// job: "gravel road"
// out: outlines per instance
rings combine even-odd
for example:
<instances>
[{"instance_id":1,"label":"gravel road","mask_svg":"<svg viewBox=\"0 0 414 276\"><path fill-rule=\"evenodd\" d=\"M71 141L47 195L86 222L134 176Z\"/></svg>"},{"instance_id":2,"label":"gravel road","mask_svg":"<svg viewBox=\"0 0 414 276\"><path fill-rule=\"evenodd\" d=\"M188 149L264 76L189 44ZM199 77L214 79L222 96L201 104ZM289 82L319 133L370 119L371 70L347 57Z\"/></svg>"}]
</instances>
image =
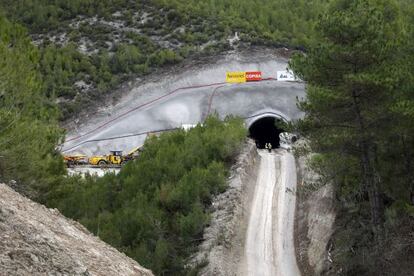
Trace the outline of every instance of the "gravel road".
<instances>
[{"instance_id":1,"label":"gravel road","mask_svg":"<svg viewBox=\"0 0 414 276\"><path fill-rule=\"evenodd\" d=\"M257 181L252 204L246 237L245 257L242 274L247 275L268 276L295 276L300 274L296 261L293 236L294 230L294 222L296 183L296 170L294 158L292 154L284 150L279 149L271 153L260 149L259 154L261 158Z\"/></svg>"}]
</instances>

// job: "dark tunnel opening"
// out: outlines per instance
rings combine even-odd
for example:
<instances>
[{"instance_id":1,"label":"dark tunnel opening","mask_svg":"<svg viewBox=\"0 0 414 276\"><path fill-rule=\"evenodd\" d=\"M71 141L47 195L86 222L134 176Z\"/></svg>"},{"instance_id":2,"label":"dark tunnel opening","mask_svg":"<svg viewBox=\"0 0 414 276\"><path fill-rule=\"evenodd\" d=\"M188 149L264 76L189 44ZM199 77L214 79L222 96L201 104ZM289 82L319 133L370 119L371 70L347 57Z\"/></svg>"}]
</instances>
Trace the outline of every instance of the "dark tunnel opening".
<instances>
[{"instance_id":1,"label":"dark tunnel opening","mask_svg":"<svg viewBox=\"0 0 414 276\"><path fill-rule=\"evenodd\" d=\"M265 117L256 121L250 126L249 131L249 137L255 140L257 148L261 149L265 148L265 143L271 143L272 148L278 148L280 145L279 133L284 132L284 130L277 127L276 123L281 120L273 117Z\"/></svg>"}]
</instances>

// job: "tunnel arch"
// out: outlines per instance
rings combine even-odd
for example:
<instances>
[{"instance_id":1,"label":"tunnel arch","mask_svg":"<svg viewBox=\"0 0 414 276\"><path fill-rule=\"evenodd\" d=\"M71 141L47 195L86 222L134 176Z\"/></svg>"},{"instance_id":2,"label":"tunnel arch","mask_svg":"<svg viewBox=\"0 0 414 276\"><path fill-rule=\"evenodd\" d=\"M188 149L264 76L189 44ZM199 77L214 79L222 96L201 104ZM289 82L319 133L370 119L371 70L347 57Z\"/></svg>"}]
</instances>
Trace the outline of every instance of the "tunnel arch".
<instances>
[{"instance_id":1,"label":"tunnel arch","mask_svg":"<svg viewBox=\"0 0 414 276\"><path fill-rule=\"evenodd\" d=\"M254 140L256 144L257 148L264 149L267 142L272 145L272 148L279 148L280 144L279 134L285 131L276 125L277 122L287 122L287 120L282 116L276 113L270 112L266 113L260 114L251 118L251 120L247 121L248 137Z\"/></svg>"}]
</instances>

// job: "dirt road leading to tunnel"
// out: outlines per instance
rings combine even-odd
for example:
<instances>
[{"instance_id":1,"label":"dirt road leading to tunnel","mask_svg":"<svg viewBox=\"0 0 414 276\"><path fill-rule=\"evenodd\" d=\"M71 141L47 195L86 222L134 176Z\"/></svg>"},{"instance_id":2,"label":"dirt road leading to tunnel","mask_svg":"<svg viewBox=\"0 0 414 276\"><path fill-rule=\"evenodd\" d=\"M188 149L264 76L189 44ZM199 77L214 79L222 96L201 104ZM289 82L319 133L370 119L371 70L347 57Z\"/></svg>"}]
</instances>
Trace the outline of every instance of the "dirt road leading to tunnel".
<instances>
[{"instance_id":1,"label":"dirt road leading to tunnel","mask_svg":"<svg viewBox=\"0 0 414 276\"><path fill-rule=\"evenodd\" d=\"M261 158L258 176L252 203L246 238L244 274L250 276L295 276L300 274L296 261L293 236L294 226L294 221L296 182L296 172L295 163L293 155L284 150L277 150L273 153L269 153L264 150L259 150L259 154Z\"/></svg>"}]
</instances>

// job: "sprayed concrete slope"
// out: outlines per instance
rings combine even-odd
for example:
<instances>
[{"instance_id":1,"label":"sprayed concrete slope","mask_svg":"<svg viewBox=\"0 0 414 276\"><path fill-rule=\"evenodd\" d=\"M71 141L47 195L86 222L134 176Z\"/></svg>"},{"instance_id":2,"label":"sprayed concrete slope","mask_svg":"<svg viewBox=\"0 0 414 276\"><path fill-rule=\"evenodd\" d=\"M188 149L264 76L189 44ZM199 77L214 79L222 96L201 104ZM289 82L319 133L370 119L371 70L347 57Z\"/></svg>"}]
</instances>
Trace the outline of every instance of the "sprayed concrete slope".
<instances>
[{"instance_id":1,"label":"sprayed concrete slope","mask_svg":"<svg viewBox=\"0 0 414 276\"><path fill-rule=\"evenodd\" d=\"M232 114L246 118L247 125L264 114L276 114L288 120L300 118L303 114L296 108L296 98L304 97L304 84L294 82L279 82L272 80L253 83L235 84L218 84L200 87L195 86L225 82L225 71L263 71L263 78L276 77L276 70L284 70L287 66L287 60L270 51L265 51L246 54L234 53L226 56L217 62L194 68L178 73L174 73L152 78L149 82L139 83L129 91L125 92L116 105L101 108L97 113L84 120L80 126L69 129L66 141L62 147L64 153L79 153L88 155L97 154L105 154L110 150L122 150L127 151L142 144L147 135L134 135L143 132L179 127L183 124L194 124L203 121L209 112L216 112L222 117ZM168 93L184 87L193 87L187 89L179 90L172 94ZM130 136L122 138L110 139L120 136Z\"/></svg>"},{"instance_id":2,"label":"sprayed concrete slope","mask_svg":"<svg viewBox=\"0 0 414 276\"><path fill-rule=\"evenodd\" d=\"M296 199L295 195L296 191L296 170L294 157L289 153L283 150L278 150L274 153L268 153L263 150L259 152L261 159L256 186L250 211L250 216L246 235L245 254L245 259L241 274L252 276L256 275L265 276L295 276L300 274L296 261L293 236L294 230L294 216Z\"/></svg>"}]
</instances>

